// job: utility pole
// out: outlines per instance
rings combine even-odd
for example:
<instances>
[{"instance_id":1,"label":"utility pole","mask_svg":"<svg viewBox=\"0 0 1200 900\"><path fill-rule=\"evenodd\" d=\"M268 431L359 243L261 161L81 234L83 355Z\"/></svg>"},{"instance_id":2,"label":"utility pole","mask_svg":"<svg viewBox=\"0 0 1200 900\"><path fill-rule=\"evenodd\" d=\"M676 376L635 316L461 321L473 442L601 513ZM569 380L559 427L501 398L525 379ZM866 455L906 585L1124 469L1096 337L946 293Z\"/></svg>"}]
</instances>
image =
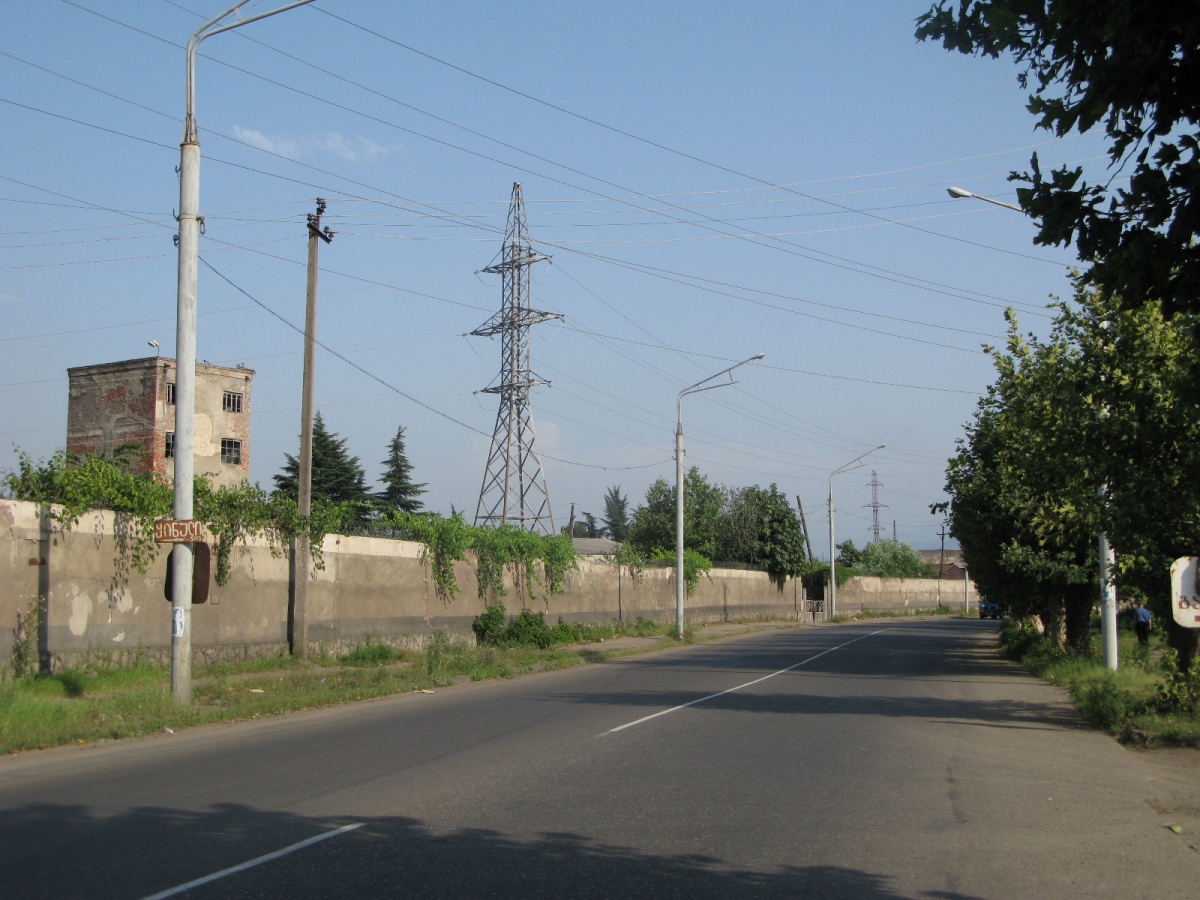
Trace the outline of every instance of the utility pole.
<instances>
[{"instance_id":1,"label":"utility pole","mask_svg":"<svg viewBox=\"0 0 1200 900\"><path fill-rule=\"evenodd\" d=\"M807 525L800 495L796 495L796 499L807 549L808 555L810 562L814 559L812 546Z\"/></svg>"},{"instance_id":2,"label":"utility pole","mask_svg":"<svg viewBox=\"0 0 1200 900\"><path fill-rule=\"evenodd\" d=\"M893 520L893 542L898 544L897 531L897 525L896 520Z\"/></svg>"},{"instance_id":3,"label":"utility pole","mask_svg":"<svg viewBox=\"0 0 1200 900\"><path fill-rule=\"evenodd\" d=\"M938 574L938 606L941 607L941 597L942 581L944 574L945 538L947 534L945 526L945 521L943 521L941 529L939 533L941 540L940 558Z\"/></svg>"},{"instance_id":4,"label":"utility pole","mask_svg":"<svg viewBox=\"0 0 1200 900\"><path fill-rule=\"evenodd\" d=\"M218 23L239 10L248 0L240 0L223 13L209 20L191 35L186 50L185 113L179 172L180 195L177 238L176 417L173 496L173 517L177 520L192 519L193 513L195 430L195 363L196 359L198 239L203 227L203 219L199 212L200 182L200 145L195 115L195 56L200 43L207 38L308 3L313 0L299 0L259 14L222 25ZM175 702L189 704L192 698L191 657L191 607L194 549L191 543L178 543L172 552L172 585L171 691Z\"/></svg>"},{"instance_id":5,"label":"utility pole","mask_svg":"<svg viewBox=\"0 0 1200 900\"><path fill-rule=\"evenodd\" d=\"M298 513L305 526L311 514L312 490L312 455L317 303L319 242L330 243L334 233L327 227L321 229L320 222L327 205L322 198L317 198L316 213L307 215L308 248L305 336L304 340L300 453L298 467ZM291 653L295 659L307 659L307 602L311 561L310 537L306 529L293 540L292 567Z\"/></svg>"},{"instance_id":6,"label":"utility pole","mask_svg":"<svg viewBox=\"0 0 1200 900\"><path fill-rule=\"evenodd\" d=\"M568 531L567 533L569 538L574 539L575 503L571 503L570 508Z\"/></svg>"}]
</instances>

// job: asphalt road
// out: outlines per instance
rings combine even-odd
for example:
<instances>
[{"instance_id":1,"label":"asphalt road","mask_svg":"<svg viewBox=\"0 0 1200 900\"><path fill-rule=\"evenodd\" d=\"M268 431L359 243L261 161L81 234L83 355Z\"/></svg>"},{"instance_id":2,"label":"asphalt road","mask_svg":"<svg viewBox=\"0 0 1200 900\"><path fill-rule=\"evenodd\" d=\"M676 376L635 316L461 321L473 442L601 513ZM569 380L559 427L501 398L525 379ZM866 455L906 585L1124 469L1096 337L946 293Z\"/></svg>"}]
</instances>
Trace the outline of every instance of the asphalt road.
<instances>
[{"instance_id":1,"label":"asphalt road","mask_svg":"<svg viewBox=\"0 0 1200 900\"><path fill-rule=\"evenodd\" d=\"M1196 802L1195 780L1178 779L1148 753L1128 750L1082 723L1060 693L997 656L994 624L969 620L887 621L768 632L595 665L132 741L27 754L0 760L0 896L145 898L319 836L318 842L174 895L190 898L295 897L931 897L1200 896L1200 856L1196 836L1164 829L1171 806Z\"/></svg>"}]
</instances>

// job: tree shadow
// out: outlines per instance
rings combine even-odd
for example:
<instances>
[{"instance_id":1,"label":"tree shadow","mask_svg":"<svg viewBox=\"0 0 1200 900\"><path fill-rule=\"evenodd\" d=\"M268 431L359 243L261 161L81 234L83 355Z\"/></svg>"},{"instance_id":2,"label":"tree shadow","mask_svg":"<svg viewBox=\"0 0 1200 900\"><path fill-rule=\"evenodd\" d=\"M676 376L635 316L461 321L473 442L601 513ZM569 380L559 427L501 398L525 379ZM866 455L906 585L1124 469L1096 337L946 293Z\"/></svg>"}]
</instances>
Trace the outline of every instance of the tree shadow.
<instances>
[{"instance_id":1,"label":"tree shadow","mask_svg":"<svg viewBox=\"0 0 1200 900\"><path fill-rule=\"evenodd\" d=\"M897 892L888 876L840 866L782 866L769 871L748 870L703 855L658 855L569 833L544 833L524 839L492 830L465 828L440 833L418 820L404 817L318 818L224 803L202 811L151 807L132 809L111 817L93 815L82 805L34 804L6 812L0 825L0 865L5 873L5 893L26 898L85 896L96 898L138 898L173 887L247 861L352 822L363 822L362 827L183 893L187 899L257 897L320 898L573 897L762 898L807 895L883 899L913 896ZM966 898L961 894L936 891L916 894L921 897Z\"/></svg>"}]
</instances>

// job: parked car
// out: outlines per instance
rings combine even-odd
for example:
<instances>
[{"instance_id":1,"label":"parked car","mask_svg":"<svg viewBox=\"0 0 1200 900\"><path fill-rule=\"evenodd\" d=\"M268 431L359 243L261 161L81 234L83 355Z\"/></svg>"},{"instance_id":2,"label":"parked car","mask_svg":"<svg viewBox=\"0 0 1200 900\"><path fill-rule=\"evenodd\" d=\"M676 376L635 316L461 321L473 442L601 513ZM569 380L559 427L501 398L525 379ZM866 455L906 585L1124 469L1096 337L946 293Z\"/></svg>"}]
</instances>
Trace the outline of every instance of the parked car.
<instances>
[{"instance_id":1,"label":"parked car","mask_svg":"<svg viewBox=\"0 0 1200 900\"><path fill-rule=\"evenodd\" d=\"M978 605L979 611L979 617L982 619L987 618L998 619L1003 616L1003 611L998 603L981 598Z\"/></svg>"}]
</instances>

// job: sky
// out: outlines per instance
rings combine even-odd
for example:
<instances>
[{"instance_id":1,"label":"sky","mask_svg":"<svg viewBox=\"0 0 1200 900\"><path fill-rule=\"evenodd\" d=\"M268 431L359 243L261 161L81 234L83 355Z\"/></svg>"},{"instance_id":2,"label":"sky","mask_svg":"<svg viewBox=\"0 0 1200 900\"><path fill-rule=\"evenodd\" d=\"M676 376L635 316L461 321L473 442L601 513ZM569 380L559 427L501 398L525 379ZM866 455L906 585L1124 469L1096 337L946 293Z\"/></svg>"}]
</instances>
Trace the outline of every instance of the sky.
<instances>
[{"instance_id":1,"label":"sky","mask_svg":"<svg viewBox=\"0 0 1200 900\"><path fill-rule=\"evenodd\" d=\"M532 330L532 369L549 383L531 401L556 522L601 508L605 488L617 484L635 507L656 477L671 479L677 392L757 352L765 359L737 369L737 384L684 400L687 463L725 486L772 485L802 501L817 555L826 557L829 474L877 445L888 445L835 481L838 539L869 540L872 473L877 475L882 532L922 548L938 547L945 464L994 372L983 345L1003 344L1005 308L1015 309L1023 331L1046 334L1052 297L1070 297L1071 249L1035 246L1035 226L1020 213L946 193L950 186L1015 203L1010 174L1037 153L1044 168L1065 163L1103 170L1101 137L1037 131L1011 60L972 59L914 39L915 21L929 2L586 3L321 1L207 40L197 61L196 106L202 149L198 359L254 369L250 478L266 486L298 444L302 335L306 263L306 214L324 197L334 242L322 247L317 339L354 363L318 352L315 405L374 480L399 425L429 509L474 515L495 416L500 341L466 336L500 308L499 277L480 272L498 257L513 183L521 183L534 248L552 258L533 267L533 306L564 317ZM223 7L205 0L51 0L35 4L6 1L0 57L0 470L13 468L19 450L44 459L65 445L68 367L152 356L151 339L174 356L176 285L174 230L187 37ZM245 16L279 3L250 0Z\"/></svg>"}]
</instances>

